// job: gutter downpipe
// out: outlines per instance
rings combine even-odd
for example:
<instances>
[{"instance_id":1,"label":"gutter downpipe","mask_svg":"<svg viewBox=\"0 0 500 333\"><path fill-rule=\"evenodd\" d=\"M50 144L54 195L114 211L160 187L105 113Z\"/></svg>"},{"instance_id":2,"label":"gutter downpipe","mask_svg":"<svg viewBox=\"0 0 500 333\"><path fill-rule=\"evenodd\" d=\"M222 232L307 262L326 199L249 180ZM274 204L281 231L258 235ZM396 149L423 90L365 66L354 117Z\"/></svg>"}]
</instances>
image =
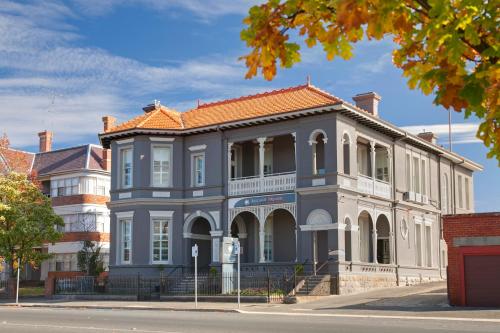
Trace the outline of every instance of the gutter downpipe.
<instances>
[{"instance_id":1,"label":"gutter downpipe","mask_svg":"<svg viewBox=\"0 0 500 333\"><path fill-rule=\"evenodd\" d=\"M443 210L442 212L443 207L442 198L443 193L440 192L442 192L441 175L441 155L438 155L438 189L437 193L439 194L439 211L440 211L439 215L440 229L439 239L438 250L439 248L438 256L439 260L438 264L439 266L440 278L443 279L442 264L442 259L441 255L442 253L441 242L443 234L443 222L442 218Z\"/></svg>"},{"instance_id":2,"label":"gutter downpipe","mask_svg":"<svg viewBox=\"0 0 500 333\"><path fill-rule=\"evenodd\" d=\"M392 180L392 202L393 210L392 208L393 220L393 224L395 230L396 228L397 221L396 210L396 189L395 178L396 180L395 173L395 152L396 142L407 137L406 132L404 137L393 141L392 148L392 172L391 176ZM397 244L397 240L396 229L393 233L394 241L394 259L396 278L396 285L400 287L399 274L399 270Z\"/></svg>"}]
</instances>

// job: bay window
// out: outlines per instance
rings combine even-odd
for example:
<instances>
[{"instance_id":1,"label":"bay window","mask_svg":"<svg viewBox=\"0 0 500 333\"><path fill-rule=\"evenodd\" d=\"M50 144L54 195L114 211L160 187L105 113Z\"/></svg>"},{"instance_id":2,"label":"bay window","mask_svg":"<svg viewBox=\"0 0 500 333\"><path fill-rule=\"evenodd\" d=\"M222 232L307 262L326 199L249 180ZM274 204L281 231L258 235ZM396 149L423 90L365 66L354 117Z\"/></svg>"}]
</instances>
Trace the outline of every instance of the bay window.
<instances>
[{"instance_id":1,"label":"bay window","mask_svg":"<svg viewBox=\"0 0 500 333\"><path fill-rule=\"evenodd\" d=\"M133 181L133 152L132 148L122 148L120 151L120 161L121 183L121 188L127 188L132 187Z\"/></svg>"},{"instance_id":2,"label":"bay window","mask_svg":"<svg viewBox=\"0 0 500 333\"><path fill-rule=\"evenodd\" d=\"M168 243L169 243L168 234L169 222L166 218L160 217L156 217L152 219L152 263L163 263L168 262L169 258Z\"/></svg>"},{"instance_id":3,"label":"bay window","mask_svg":"<svg viewBox=\"0 0 500 333\"><path fill-rule=\"evenodd\" d=\"M156 187L169 187L171 182L170 180L171 174L171 150L170 146L154 146L152 150L152 185Z\"/></svg>"},{"instance_id":4,"label":"bay window","mask_svg":"<svg viewBox=\"0 0 500 333\"><path fill-rule=\"evenodd\" d=\"M192 185L196 187L205 185L205 154L203 153L199 153L201 154L196 154L192 155Z\"/></svg>"}]
</instances>

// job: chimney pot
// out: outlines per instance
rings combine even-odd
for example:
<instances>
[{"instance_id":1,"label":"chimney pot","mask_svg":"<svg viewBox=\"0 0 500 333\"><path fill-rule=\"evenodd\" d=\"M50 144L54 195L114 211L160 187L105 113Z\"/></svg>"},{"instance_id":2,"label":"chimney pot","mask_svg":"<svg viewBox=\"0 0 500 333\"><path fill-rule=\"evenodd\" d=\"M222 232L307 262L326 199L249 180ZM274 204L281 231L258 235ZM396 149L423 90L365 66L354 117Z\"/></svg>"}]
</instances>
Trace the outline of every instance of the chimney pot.
<instances>
[{"instance_id":1,"label":"chimney pot","mask_svg":"<svg viewBox=\"0 0 500 333\"><path fill-rule=\"evenodd\" d=\"M438 136L432 132L423 132L418 134L417 135L417 136L431 143L436 144L437 144L437 140Z\"/></svg>"},{"instance_id":2,"label":"chimney pot","mask_svg":"<svg viewBox=\"0 0 500 333\"><path fill-rule=\"evenodd\" d=\"M105 133L106 132L110 129L114 127L116 122L116 118L112 116L105 116L102 118L103 124L103 128Z\"/></svg>"},{"instance_id":3,"label":"chimney pot","mask_svg":"<svg viewBox=\"0 0 500 333\"><path fill-rule=\"evenodd\" d=\"M45 131L38 133L39 139L39 152L48 152L52 150L52 143L53 133L50 131L45 130Z\"/></svg>"},{"instance_id":4,"label":"chimney pot","mask_svg":"<svg viewBox=\"0 0 500 333\"><path fill-rule=\"evenodd\" d=\"M374 92L370 92L366 93L358 94L352 98L355 102L357 107L363 109L373 115L378 117L378 106L380 99L381 101L381 96Z\"/></svg>"}]
</instances>

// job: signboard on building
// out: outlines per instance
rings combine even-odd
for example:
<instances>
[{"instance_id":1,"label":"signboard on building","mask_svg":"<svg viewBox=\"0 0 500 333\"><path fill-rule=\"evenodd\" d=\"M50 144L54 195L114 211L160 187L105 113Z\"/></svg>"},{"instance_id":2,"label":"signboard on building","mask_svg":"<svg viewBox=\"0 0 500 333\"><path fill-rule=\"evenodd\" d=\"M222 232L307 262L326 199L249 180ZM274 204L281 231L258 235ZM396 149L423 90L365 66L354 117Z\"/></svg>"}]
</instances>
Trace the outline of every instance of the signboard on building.
<instances>
[{"instance_id":1,"label":"signboard on building","mask_svg":"<svg viewBox=\"0 0 500 333\"><path fill-rule=\"evenodd\" d=\"M228 204L230 209L233 208L239 208L253 206L270 205L288 203L296 203L296 197L295 193L288 193L286 194L279 194L273 195L257 196L241 198L230 199Z\"/></svg>"}]
</instances>

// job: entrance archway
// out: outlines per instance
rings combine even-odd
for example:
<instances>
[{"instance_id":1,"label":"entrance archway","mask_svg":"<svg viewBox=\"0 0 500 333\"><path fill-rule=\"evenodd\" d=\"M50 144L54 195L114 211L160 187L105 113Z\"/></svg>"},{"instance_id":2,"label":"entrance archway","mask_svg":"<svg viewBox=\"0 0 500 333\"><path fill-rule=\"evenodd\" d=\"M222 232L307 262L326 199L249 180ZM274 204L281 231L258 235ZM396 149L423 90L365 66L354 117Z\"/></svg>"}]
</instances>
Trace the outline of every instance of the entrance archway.
<instances>
[{"instance_id":1,"label":"entrance archway","mask_svg":"<svg viewBox=\"0 0 500 333\"><path fill-rule=\"evenodd\" d=\"M376 225L377 235L377 262L381 264L391 264L390 249L390 223L385 215L380 215L377 219Z\"/></svg>"},{"instance_id":2,"label":"entrance archway","mask_svg":"<svg viewBox=\"0 0 500 333\"><path fill-rule=\"evenodd\" d=\"M210 234L211 228L209 221L203 217L198 217L193 220L191 225L190 236L190 248L195 245L196 243L198 246L198 267L202 270L208 269L212 259L212 238ZM191 258L191 263L194 267L194 258Z\"/></svg>"},{"instance_id":3,"label":"entrance archway","mask_svg":"<svg viewBox=\"0 0 500 333\"><path fill-rule=\"evenodd\" d=\"M373 224L372 219L370 215L367 211L363 211L359 214L358 220L360 239L360 258L361 262L374 262L373 247Z\"/></svg>"},{"instance_id":4,"label":"entrance archway","mask_svg":"<svg viewBox=\"0 0 500 333\"><path fill-rule=\"evenodd\" d=\"M259 263L259 223L257 217L253 214L249 212L240 212L233 220L231 224L231 237L240 239L241 253L240 259L242 263Z\"/></svg>"},{"instance_id":5,"label":"entrance archway","mask_svg":"<svg viewBox=\"0 0 500 333\"><path fill-rule=\"evenodd\" d=\"M264 258L266 262L294 262L296 259L296 222L294 217L288 210L282 209L276 209L270 213L266 219L264 227Z\"/></svg>"}]
</instances>

